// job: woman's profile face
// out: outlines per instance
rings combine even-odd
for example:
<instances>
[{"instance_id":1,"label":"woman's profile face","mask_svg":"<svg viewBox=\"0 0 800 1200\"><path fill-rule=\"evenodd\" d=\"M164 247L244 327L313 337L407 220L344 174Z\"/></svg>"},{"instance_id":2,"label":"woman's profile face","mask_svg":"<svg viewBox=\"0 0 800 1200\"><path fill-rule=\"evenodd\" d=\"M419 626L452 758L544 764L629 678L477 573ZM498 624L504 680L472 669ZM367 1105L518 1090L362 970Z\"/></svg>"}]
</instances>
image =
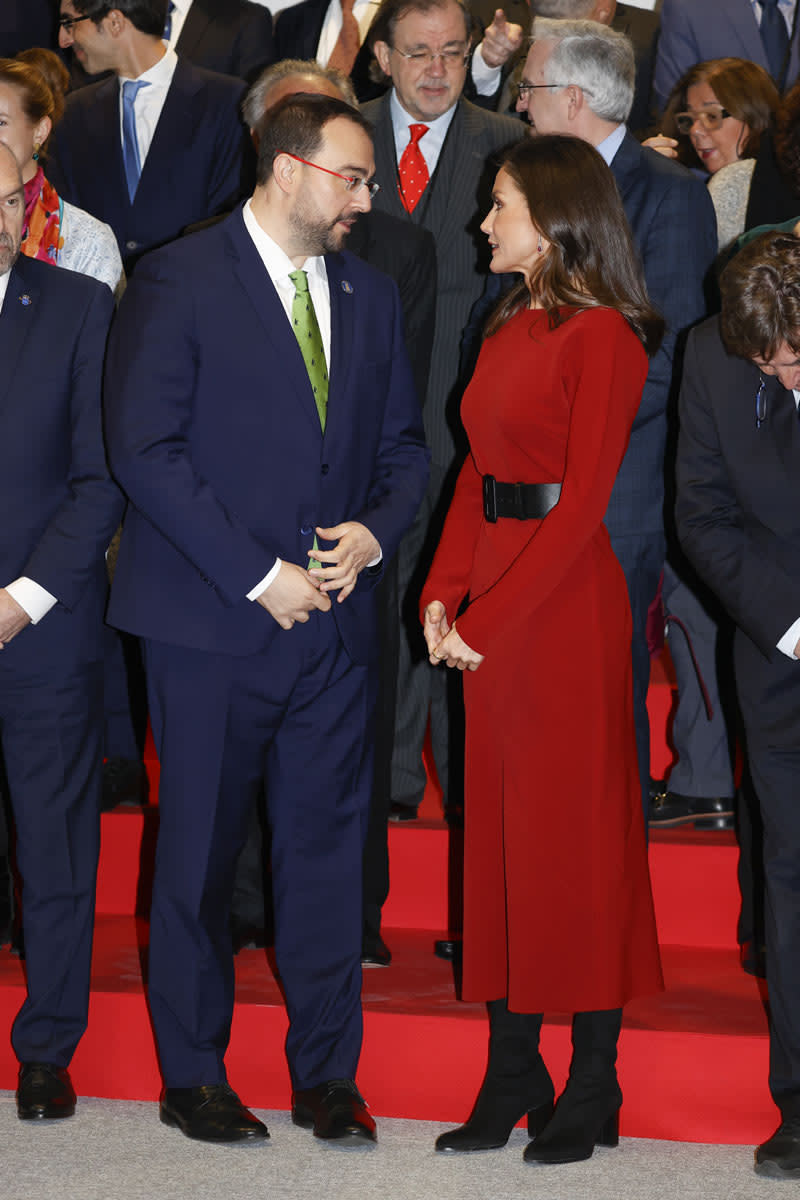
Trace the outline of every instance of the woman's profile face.
<instances>
[{"instance_id":1,"label":"woman's profile face","mask_svg":"<svg viewBox=\"0 0 800 1200\"><path fill-rule=\"evenodd\" d=\"M37 166L33 159L35 144L43 142L50 130L50 121L45 119L37 125L28 118L23 106L22 94L19 88L0 81L0 142L8 146L17 160L26 183L36 172Z\"/></svg>"},{"instance_id":2,"label":"woman's profile face","mask_svg":"<svg viewBox=\"0 0 800 1200\"><path fill-rule=\"evenodd\" d=\"M696 153L711 175L723 167L739 160L750 132L749 127L742 121L732 116L720 118L723 108L708 82L691 85L687 90L687 109L695 117L689 136ZM703 115L707 115L718 128L708 128Z\"/></svg>"},{"instance_id":3,"label":"woman's profile face","mask_svg":"<svg viewBox=\"0 0 800 1200\"><path fill-rule=\"evenodd\" d=\"M492 254L491 269L492 273L521 272L529 283L538 263L546 252L549 244L538 232L532 222L525 197L506 170L501 169L496 178L492 194L492 206L480 228L488 237Z\"/></svg>"}]
</instances>

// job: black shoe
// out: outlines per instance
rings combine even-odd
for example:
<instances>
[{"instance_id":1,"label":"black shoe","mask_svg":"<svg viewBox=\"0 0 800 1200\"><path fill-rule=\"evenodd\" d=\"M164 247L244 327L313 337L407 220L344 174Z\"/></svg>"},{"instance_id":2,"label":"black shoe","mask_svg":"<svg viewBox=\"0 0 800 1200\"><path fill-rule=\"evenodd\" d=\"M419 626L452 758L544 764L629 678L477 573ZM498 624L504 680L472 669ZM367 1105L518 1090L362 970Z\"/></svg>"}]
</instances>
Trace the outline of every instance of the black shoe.
<instances>
[{"instance_id":1,"label":"black shoe","mask_svg":"<svg viewBox=\"0 0 800 1200\"><path fill-rule=\"evenodd\" d=\"M773 1179L800 1179L800 1115L783 1121L771 1138L757 1148L754 1155L755 1162L754 1169L756 1174Z\"/></svg>"},{"instance_id":2,"label":"black shoe","mask_svg":"<svg viewBox=\"0 0 800 1200\"><path fill-rule=\"evenodd\" d=\"M71 1117L75 1113L76 1096L68 1071L52 1064L32 1062L20 1064L16 1097L19 1119L54 1119Z\"/></svg>"},{"instance_id":3,"label":"black shoe","mask_svg":"<svg viewBox=\"0 0 800 1200\"><path fill-rule=\"evenodd\" d=\"M697 830L732 830L734 826L733 799L717 797L690 797L668 790L651 796L651 805L648 823L651 828L669 828L692 823Z\"/></svg>"},{"instance_id":4,"label":"black shoe","mask_svg":"<svg viewBox=\"0 0 800 1200\"><path fill-rule=\"evenodd\" d=\"M341 1144L358 1144L373 1143L377 1141L376 1126L366 1104L353 1081L344 1079L330 1081L313 1088L292 1092L292 1122L304 1128L312 1128L315 1136L327 1140L334 1140Z\"/></svg>"},{"instance_id":5,"label":"black shoe","mask_svg":"<svg viewBox=\"0 0 800 1200\"><path fill-rule=\"evenodd\" d=\"M619 1140L619 1115L622 1099L618 1086L603 1093L583 1096L575 1102L570 1098L568 1086L556 1106L552 1118L541 1133L524 1149L523 1158L526 1163L550 1165L582 1161L591 1157L596 1146L617 1147Z\"/></svg>"},{"instance_id":6,"label":"black shoe","mask_svg":"<svg viewBox=\"0 0 800 1200\"><path fill-rule=\"evenodd\" d=\"M472 1113L464 1125L444 1133L437 1138L434 1149L439 1152L461 1153L500 1148L506 1145L513 1129L526 1112L529 1136L536 1137L547 1125L552 1116L554 1096L552 1081L542 1060L540 1078L532 1081L524 1100L502 1094L494 1081L485 1081L477 1097Z\"/></svg>"},{"instance_id":7,"label":"black shoe","mask_svg":"<svg viewBox=\"0 0 800 1200\"><path fill-rule=\"evenodd\" d=\"M264 927L251 924L232 916L230 922L232 949L234 956L244 949L264 949L267 944L267 933Z\"/></svg>"},{"instance_id":8,"label":"black shoe","mask_svg":"<svg viewBox=\"0 0 800 1200\"><path fill-rule=\"evenodd\" d=\"M180 1128L187 1137L198 1140L223 1143L263 1140L269 1137L267 1126L246 1109L232 1088L225 1083L187 1088L166 1088L162 1094L160 1105L160 1120L166 1125Z\"/></svg>"},{"instance_id":9,"label":"black shoe","mask_svg":"<svg viewBox=\"0 0 800 1200\"><path fill-rule=\"evenodd\" d=\"M361 962L364 967L385 967L391 964L392 957L391 951L379 933L374 933L365 931L362 937Z\"/></svg>"},{"instance_id":10,"label":"black shoe","mask_svg":"<svg viewBox=\"0 0 800 1200\"><path fill-rule=\"evenodd\" d=\"M397 803L392 803L388 815L388 820L393 823L408 822L417 820L418 816L417 809Z\"/></svg>"},{"instance_id":11,"label":"black shoe","mask_svg":"<svg viewBox=\"0 0 800 1200\"><path fill-rule=\"evenodd\" d=\"M434 944L434 954L438 957L447 961L460 961L462 954L462 941L454 939L437 939Z\"/></svg>"},{"instance_id":12,"label":"black shoe","mask_svg":"<svg viewBox=\"0 0 800 1200\"><path fill-rule=\"evenodd\" d=\"M109 811L120 805L145 805L148 799L149 785L146 769L142 761L118 757L110 757L103 763L101 811Z\"/></svg>"}]
</instances>

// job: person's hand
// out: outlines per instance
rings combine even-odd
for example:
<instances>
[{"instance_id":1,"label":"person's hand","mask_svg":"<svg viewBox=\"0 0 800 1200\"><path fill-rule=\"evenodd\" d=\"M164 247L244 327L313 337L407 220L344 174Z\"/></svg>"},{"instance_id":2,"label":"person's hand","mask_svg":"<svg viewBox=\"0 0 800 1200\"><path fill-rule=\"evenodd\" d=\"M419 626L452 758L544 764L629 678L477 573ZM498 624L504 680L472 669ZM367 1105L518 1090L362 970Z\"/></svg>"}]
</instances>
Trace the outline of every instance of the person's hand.
<instances>
[{"instance_id":1,"label":"person's hand","mask_svg":"<svg viewBox=\"0 0 800 1200\"><path fill-rule=\"evenodd\" d=\"M502 67L508 60L522 45L524 34L522 26L508 21L502 8L495 10L494 18L491 24L485 31L481 45L482 56L486 65L492 68Z\"/></svg>"},{"instance_id":2,"label":"person's hand","mask_svg":"<svg viewBox=\"0 0 800 1200\"><path fill-rule=\"evenodd\" d=\"M371 562L381 557L381 549L377 540L367 527L358 522L349 521L330 528L316 527L317 537L337 543L331 550L318 549L308 551L309 557L318 561L323 566L310 568L308 574L319 582L320 591L324 593L339 589L338 602L344 601L354 589L360 572Z\"/></svg>"},{"instance_id":3,"label":"person's hand","mask_svg":"<svg viewBox=\"0 0 800 1200\"><path fill-rule=\"evenodd\" d=\"M329 611L331 606L330 598L321 593L316 582L309 578L309 573L298 565L283 561L277 575L270 585L257 597L257 601L278 623L285 630L291 629L296 622L304 623L308 621L310 612L314 610Z\"/></svg>"},{"instance_id":4,"label":"person's hand","mask_svg":"<svg viewBox=\"0 0 800 1200\"><path fill-rule=\"evenodd\" d=\"M0 591L0 650L13 639L16 635L30 623L30 617L4 587Z\"/></svg>"},{"instance_id":5,"label":"person's hand","mask_svg":"<svg viewBox=\"0 0 800 1200\"><path fill-rule=\"evenodd\" d=\"M659 133L645 140L642 144L654 150L666 158L677 159L678 140Z\"/></svg>"},{"instance_id":6,"label":"person's hand","mask_svg":"<svg viewBox=\"0 0 800 1200\"><path fill-rule=\"evenodd\" d=\"M436 666L441 659L434 656L434 651L449 631L449 624L447 620L445 607L443 603L437 600L428 604L424 612L423 625L423 631L431 662Z\"/></svg>"},{"instance_id":7,"label":"person's hand","mask_svg":"<svg viewBox=\"0 0 800 1200\"><path fill-rule=\"evenodd\" d=\"M462 671L467 670L476 671L483 661L485 657L474 650L460 637L455 621L446 635L430 654L430 661L434 663L445 662L448 667L454 667Z\"/></svg>"}]
</instances>

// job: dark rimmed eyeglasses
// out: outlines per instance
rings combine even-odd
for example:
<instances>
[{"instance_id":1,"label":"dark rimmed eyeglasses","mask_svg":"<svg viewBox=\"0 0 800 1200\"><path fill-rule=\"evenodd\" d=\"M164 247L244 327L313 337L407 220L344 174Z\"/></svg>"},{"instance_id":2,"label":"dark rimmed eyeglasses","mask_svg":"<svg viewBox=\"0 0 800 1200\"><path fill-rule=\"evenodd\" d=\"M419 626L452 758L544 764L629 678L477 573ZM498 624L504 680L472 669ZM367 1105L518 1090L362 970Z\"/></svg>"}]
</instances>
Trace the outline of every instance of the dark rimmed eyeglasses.
<instances>
[{"instance_id":1,"label":"dark rimmed eyeglasses","mask_svg":"<svg viewBox=\"0 0 800 1200\"><path fill-rule=\"evenodd\" d=\"M290 152L285 152L289 158L334 176L344 181L346 192L357 193L363 185L367 190L371 200L380 192L380 185L375 182L370 182L359 176L348 176L324 167L301 157Z\"/></svg>"},{"instance_id":2,"label":"dark rimmed eyeglasses","mask_svg":"<svg viewBox=\"0 0 800 1200\"><path fill-rule=\"evenodd\" d=\"M67 34L71 34L73 26L77 23L87 20L94 20L104 14L100 13L87 13L87 14L72 16L64 16L59 18L58 23L59 28L64 30Z\"/></svg>"},{"instance_id":3,"label":"dark rimmed eyeglasses","mask_svg":"<svg viewBox=\"0 0 800 1200\"><path fill-rule=\"evenodd\" d=\"M523 101L527 99L528 93L532 90L543 88L556 88L560 90L571 86L580 87L583 92L591 96L592 92L587 88L582 85L576 84L567 84L553 83L535 84L522 81L517 84L518 95Z\"/></svg>"},{"instance_id":4,"label":"dark rimmed eyeglasses","mask_svg":"<svg viewBox=\"0 0 800 1200\"><path fill-rule=\"evenodd\" d=\"M412 51L404 51L394 45L389 48L398 54L413 65L422 68L428 69L438 57L446 69L457 69L465 65L469 57L469 45L462 45L458 47L449 48L441 51L435 52L422 48Z\"/></svg>"},{"instance_id":5,"label":"dark rimmed eyeglasses","mask_svg":"<svg viewBox=\"0 0 800 1200\"><path fill-rule=\"evenodd\" d=\"M724 120L732 115L729 111L721 106L694 111L688 111L675 114L675 123L679 132L683 134L689 134L695 123L699 123L704 131L714 131L720 128Z\"/></svg>"}]
</instances>

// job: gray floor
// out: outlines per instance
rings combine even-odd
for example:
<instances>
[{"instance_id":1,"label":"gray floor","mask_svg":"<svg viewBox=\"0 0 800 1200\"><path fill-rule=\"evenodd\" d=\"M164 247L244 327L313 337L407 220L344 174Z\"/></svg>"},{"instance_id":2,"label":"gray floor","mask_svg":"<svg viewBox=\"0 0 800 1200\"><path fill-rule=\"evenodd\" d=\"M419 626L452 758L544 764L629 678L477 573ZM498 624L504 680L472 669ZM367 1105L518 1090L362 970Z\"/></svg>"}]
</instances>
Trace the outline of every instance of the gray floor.
<instances>
[{"instance_id":1,"label":"gray floor","mask_svg":"<svg viewBox=\"0 0 800 1200\"><path fill-rule=\"evenodd\" d=\"M271 1127L271 1142L253 1147L218 1148L188 1141L177 1131L160 1125L154 1104L81 1099L76 1117L63 1122L29 1123L17 1120L12 1093L0 1092L0 1199L7 1200L293 1200L413 1200L417 1198L465 1200L636 1200L741 1200L798 1195L796 1186L757 1179L752 1170L752 1147L713 1146L625 1139L616 1150L597 1150L589 1162L562 1167L534 1168L521 1162L526 1136L518 1129L505 1149L471 1156L441 1156L433 1151L434 1136L445 1127L432 1123L383 1119L379 1123L379 1146L346 1151L316 1142L311 1134L292 1125L288 1113L259 1113Z\"/></svg>"}]
</instances>

